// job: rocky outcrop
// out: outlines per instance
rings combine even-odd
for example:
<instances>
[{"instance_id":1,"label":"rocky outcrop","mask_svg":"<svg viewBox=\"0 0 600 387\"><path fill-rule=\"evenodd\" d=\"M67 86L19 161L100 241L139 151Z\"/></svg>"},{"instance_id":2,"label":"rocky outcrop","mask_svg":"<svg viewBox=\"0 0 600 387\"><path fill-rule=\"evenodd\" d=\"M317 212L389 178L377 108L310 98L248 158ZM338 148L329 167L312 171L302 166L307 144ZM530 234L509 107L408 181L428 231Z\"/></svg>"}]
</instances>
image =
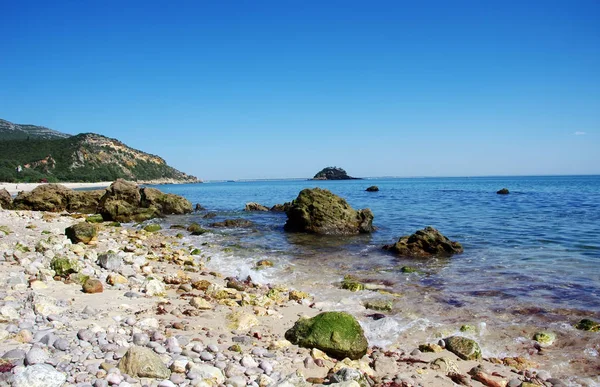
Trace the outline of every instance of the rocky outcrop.
<instances>
[{"instance_id":1,"label":"rocky outcrop","mask_svg":"<svg viewBox=\"0 0 600 387\"><path fill-rule=\"evenodd\" d=\"M380 189L376 186L371 186L366 189L367 192L378 192L379 190Z\"/></svg>"},{"instance_id":2,"label":"rocky outcrop","mask_svg":"<svg viewBox=\"0 0 600 387\"><path fill-rule=\"evenodd\" d=\"M70 212L91 213L95 213L98 207L100 199L104 194L105 190L77 191L72 190L68 195L68 203L66 211Z\"/></svg>"},{"instance_id":3,"label":"rocky outcrop","mask_svg":"<svg viewBox=\"0 0 600 387\"><path fill-rule=\"evenodd\" d=\"M134 183L119 179L109 186L100 200L98 211L102 215L105 220L123 222L142 221L168 214L182 214L192 212L192 204L186 199L180 196L172 194L165 194L156 189L150 188L140 188Z\"/></svg>"},{"instance_id":4,"label":"rocky outcrop","mask_svg":"<svg viewBox=\"0 0 600 387\"><path fill-rule=\"evenodd\" d=\"M448 256L461 253L464 251L460 243L451 241L434 228L427 227L409 236L402 236L395 244L389 245L384 245L384 249L395 253L402 256L413 257Z\"/></svg>"},{"instance_id":5,"label":"rocky outcrop","mask_svg":"<svg viewBox=\"0 0 600 387\"><path fill-rule=\"evenodd\" d=\"M369 233L375 230L372 224L373 218L373 214L369 209L355 210L342 198L334 194L329 191L318 188L312 189L304 189L292 203L287 212L287 221L284 227L285 231L292 232L303 232L327 235L350 235L362 233Z\"/></svg>"},{"instance_id":6,"label":"rocky outcrop","mask_svg":"<svg viewBox=\"0 0 600 387\"><path fill-rule=\"evenodd\" d=\"M54 212L63 212L61 211L88 213L95 213L99 203L100 197L104 194L104 190L84 191L75 191L58 184L42 184L28 192L20 192L13 202L13 208L19 210L45 211Z\"/></svg>"},{"instance_id":7,"label":"rocky outcrop","mask_svg":"<svg viewBox=\"0 0 600 387\"><path fill-rule=\"evenodd\" d=\"M359 359L366 354L368 346L368 342L360 325L352 315L344 312L324 312L312 318L302 318L296 322L294 326L285 333L285 338L294 344L307 348L316 348L325 352L330 356L341 360L345 358L349 358L353 360Z\"/></svg>"},{"instance_id":8,"label":"rocky outcrop","mask_svg":"<svg viewBox=\"0 0 600 387\"><path fill-rule=\"evenodd\" d=\"M0 209L11 209L12 207L12 198L9 192L5 189L1 189L0 192Z\"/></svg>"},{"instance_id":9,"label":"rocky outcrop","mask_svg":"<svg viewBox=\"0 0 600 387\"><path fill-rule=\"evenodd\" d=\"M291 206L291 204L290 202L286 202L282 204L276 204L270 208L270 211L273 212L287 212Z\"/></svg>"},{"instance_id":10,"label":"rocky outcrop","mask_svg":"<svg viewBox=\"0 0 600 387\"><path fill-rule=\"evenodd\" d=\"M349 176L344 169L336 167L326 167L316 174L313 179L316 180L347 180L358 179Z\"/></svg>"},{"instance_id":11,"label":"rocky outcrop","mask_svg":"<svg viewBox=\"0 0 600 387\"><path fill-rule=\"evenodd\" d=\"M510 193L508 189L507 188L503 188L498 191L495 193L502 195L506 195Z\"/></svg>"},{"instance_id":12,"label":"rocky outcrop","mask_svg":"<svg viewBox=\"0 0 600 387\"><path fill-rule=\"evenodd\" d=\"M268 209L267 207L255 202L248 202L250 203L246 203L244 211L252 212L255 211L265 211L263 212L269 211L269 207Z\"/></svg>"}]
</instances>

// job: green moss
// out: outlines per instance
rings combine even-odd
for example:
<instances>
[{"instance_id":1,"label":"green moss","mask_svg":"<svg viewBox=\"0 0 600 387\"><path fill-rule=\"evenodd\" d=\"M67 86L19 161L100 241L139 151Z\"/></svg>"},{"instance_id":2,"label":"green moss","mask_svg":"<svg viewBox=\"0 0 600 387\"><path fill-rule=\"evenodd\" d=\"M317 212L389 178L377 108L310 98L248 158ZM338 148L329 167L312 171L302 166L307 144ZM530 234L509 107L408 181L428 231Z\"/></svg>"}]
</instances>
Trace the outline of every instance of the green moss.
<instances>
[{"instance_id":1,"label":"green moss","mask_svg":"<svg viewBox=\"0 0 600 387\"><path fill-rule=\"evenodd\" d=\"M537 341L538 343L546 345L550 345L553 344L556 339L556 334L552 332L544 331L540 331L542 332L536 332L533 337L533 340Z\"/></svg>"},{"instance_id":2,"label":"green moss","mask_svg":"<svg viewBox=\"0 0 600 387\"><path fill-rule=\"evenodd\" d=\"M600 331L600 325L599 323L589 319L581 319L575 326L575 328L580 330L597 332Z\"/></svg>"},{"instance_id":3,"label":"green moss","mask_svg":"<svg viewBox=\"0 0 600 387\"><path fill-rule=\"evenodd\" d=\"M104 220L101 214L95 214L90 216L89 215L86 219L86 222L91 223L102 223Z\"/></svg>"},{"instance_id":4,"label":"green moss","mask_svg":"<svg viewBox=\"0 0 600 387\"><path fill-rule=\"evenodd\" d=\"M12 233L12 230L7 226L3 225L1 226L0 227L0 233L5 233L3 234L8 235Z\"/></svg>"},{"instance_id":5,"label":"green moss","mask_svg":"<svg viewBox=\"0 0 600 387\"><path fill-rule=\"evenodd\" d=\"M408 266L404 266L399 270L403 273L414 273L418 272L416 268Z\"/></svg>"},{"instance_id":6,"label":"green moss","mask_svg":"<svg viewBox=\"0 0 600 387\"><path fill-rule=\"evenodd\" d=\"M391 311L393 307L392 302L388 300L369 300L371 301L366 301L364 304L365 308L373 310L382 311Z\"/></svg>"},{"instance_id":7,"label":"green moss","mask_svg":"<svg viewBox=\"0 0 600 387\"><path fill-rule=\"evenodd\" d=\"M199 255L201 254L201 250L200 250L196 248L194 249L189 253L192 255Z\"/></svg>"},{"instance_id":8,"label":"green moss","mask_svg":"<svg viewBox=\"0 0 600 387\"><path fill-rule=\"evenodd\" d=\"M475 327L471 325L465 324L460 327L460 332L465 332L474 333L476 332L476 328Z\"/></svg>"},{"instance_id":9,"label":"green moss","mask_svg":"<svg viewBox=\"0 0 600 387\"><path fill-rule=\"evenodd\" d=\"M18 242L17 242L15 246L15 249L22 252L27 253L25 252L30 252L30 248Z\"/></svg>"},{"instance_id":10,"label":"green moss","mask_svg":"<svg viewBox=\"0 0 600 387\"><path fill-rule=\"evenodd\" d=\"M341 286L342 289L351 290L349 291L355 292L365 290L365 285L358 280L357 278L350 275L346 275L343 280Z\"/></svg>"},{"instance_id":11,"label":"green moss","mask_svg":"<svg viewBox=\"0 0 600 387\"><path fill-rule=\"evenodd\" d=\"M158 224L150 224L146 226L143 229L148 232L156 232L162 229L162 227Z\"/></svg>"},{"instance_id":12,"label":"green moss","mask_svg":"<svg viewBox=\"0 0 600 387\"><path fill-rule=\"evenodd\" d=\"M65 257L56 257L51 260L50 264L50 268L54 271L56 275L65 278L71 274L76 273L80 270L79 269L76 262Z\"/></svg>"}]
</instances>

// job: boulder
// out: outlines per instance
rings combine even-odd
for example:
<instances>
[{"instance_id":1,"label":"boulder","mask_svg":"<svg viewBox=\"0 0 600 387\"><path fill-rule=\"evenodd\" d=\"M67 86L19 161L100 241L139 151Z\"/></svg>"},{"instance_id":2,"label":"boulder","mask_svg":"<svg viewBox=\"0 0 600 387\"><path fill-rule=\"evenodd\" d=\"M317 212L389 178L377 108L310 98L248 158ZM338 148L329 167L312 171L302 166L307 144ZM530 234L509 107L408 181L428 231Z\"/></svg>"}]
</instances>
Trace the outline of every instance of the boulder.
<instances>
[{"instance_id":1,"label":"boulder","mask_svg":"<svg viewBox=\"0 0 600 387\"><path fill-rule=\"evenodd\" d=\"M20 373L13 376L12 386L17 387L61 387L66 382L67 378L66 374L58 371L52 366L48 364L37 364L27 367Z\"/></svg>"},{"instance_id":2,"label":"boulder","mask_svg":"<svg viewBox=\"0 0 600 387\"><path fill-rule=\"evenodd\" d=\"M371 186L366 189L367 192L378 192L379 190L380 189L376 186Z\"/></svg>"},{"instance_id":3,"label":"boulder","mask_svg":"<svg viewBox=\"0 0 600 387\"><path fill-rule=\"evenodd\" d=\"M81 222L69 227L65 229L65 234L71 241L74 244L81 242L87 244L91 242L97 235L97 227L93 224L85 222Z\"/></svg>"},{"instance_id":4,"label":"boulder","mask_svg":"<svg viewBox=\"0 0 600 387\"><path fill-rule=\"evenodd\" d=\"M136 346L132 346L127 351L123 357L119 362L117 366L121 372L127 374L132 377L143 378L147 378L168 379L170 376L170 372L159 356L155 352L148 348Z\"/></svg>"},{"instance_id":5,"label":"boulder","mask_svg":"<svg viewBox=\"0 0 600 387\"><path fill-rule=\"evenodd\" d=\"M161 215L184 214L192 212L193 208L191 202L181 196L173 194L164 193L157 189L146 187L140 190L141 198L140 206L150 208L156 208Z\"/></svg>"},{"instance_id":6,"label":"boulder","mask_svg":"<svg viewBox=\"0 0 600 387\"><path fill-rule=\"evenodd\" d=\"M50 263L50 267L55 273L55 275L66 278L71 274L78 273L81 269L79 262L75 259L64 257L57 256L52 259Z\"/></svg>"},{"instance_id":7,"label":"boulder","mask_svg":"<svg viewBox=\"0 0 600 387\"><path fill-rule=\"evenodd\" d=\"M270 210L266 207L258 203L254 202L248 202L250 203L246 203L244 211L250 211L248 212L255 211L263 211L265 212Z\"/></svg>"},{"instance_id":8,"label":"boulder","mask_svg":"<svg viewBox=\"0 0 600 387\"><path fill-rule=\"evenodd\" d=\"M352 315L344 312L324 312L312 318L302 318L296 322L294 326L285 333L285 338L291 342L305 348L316 348L325 352L330 356L341 360L347 357L353 360L359 359L366 354L368 343L363 331L360 325Z\"/></svg>"},{"instance_id":9,"label":"boulder","mask_svg":"<svg viewBox=\"0 0 600 387\"><path fill-rule=\"evenodd\" d=\"M12 207L12 198L9 192L5 189L1 189L0 192L0 209L11 209Z\"/></svg>"},{"instance_id":10,"label":"boulder","mask_svg":"<svg viewBox=\"0 0 600 387\"><path fill-rule=\"evenodd\" d=\"M427 227L409 236L402 236L395 244L389 245L385 245L383 249L396 253L402 256L414 257L447 256L462 253L463 249L460 243L451 241L434 228Z\"/></svg>"},{"instance_id":11,"label":"boulder","mask_svg":"<svg viewBox=\"0 0 600 387\"><path fill-rule=\"evenodd\" d=\"M349 235L363 233L369 233L375 230L372 224L373 219L373 215L370 209L355 210L342 198L334 194L329 191L318 188L312 189L305 189L301 191L296 199L292 202L291 206L287 212L287 221L283 230L290 232L303 232L328 235Z\"/></svg>"},{"instance_id":12,"label":"boulder","mask_svg":"<svg viewBox=\"0 0 600 387\"><path fill-rule=\"evenodd\" d=\"M317 173L313 178L315 180L347 180L356 179L348 175L344 169L336 167L326 167Z\"/></svg>"},{"instance_id":13,"label":"boulder","mask_svg":"<svg viewBox=\"0 0 600 387\"><path fill-rule=\"evenodd\" d=\"M228 219L221 222L217 222L210 224L211 227L220 228L240 228L251 227L254 223L250 221L245 219Z\"/></svg>"},{"instance_id":14,"label":"boulder","mask_svg":"<svg viewBox=\"0 0 600 387\"><path fill-rule=\"evenodd\" d=\"M58 212L65 211L68 205L69 197L71 190L59 184L42 184L28 192L20 192L13 201L13 209L22 210Z\"/></svg>"},{"instance_id":15,"label":"boulder","mask_svg":"<svg viewBox=\"0 0 600 387\"><path fill-rule=\"evenodd\" d=\"M97 279L88 279L83 283L82 287L82 291L85 293L91 294L96 293L102 293L103 291L103 287L102 282Z\"/></svg>"},{"instance_id":16,"label":"boulder","mask_svg":"<svg viewBox=\"0 0 600 387\"><path fill-rule=\"evenodd\" d=\"M70 212L88 213L92 214L96 213L100 200L100 199L104 194L106 190L100 190L78 191L71 190L68 194L68 202L66 210Z\"/></svg>"},{"instance_id":17,"label":"boulder","mask_svg":"<svg viewBox=\"0 0 600 387\"><path fill-rule=\"evenodd\" d=\"M280 204L276 204L270 208L270 211L273 212L287 212L291 206L291 203L289 202L285 202L287 203Z\"/></svg>"},{"instance_id":18,"label":"boulder","mask_svg":"<svg viewBox=\"0 0 600 387\"><path fill-rule=\"evenodd\" d=\"M456 355L460 358L464 360L480 360L482 356L480 347L477 342L471 339L465 337L459 336L452 336L444 339L445 344L445 348Z\"/></svg>"},{"instance_id":19,"label":"boulder","mask_svg":"<svg viewBox=\"0 0 600 387\"><path fill-rule=\"evenodd\" d=\"M509 194L509 190L507 188L503 188L496 192L496 193L501 195L505 195Z\"/></svg>"}]
</instances>

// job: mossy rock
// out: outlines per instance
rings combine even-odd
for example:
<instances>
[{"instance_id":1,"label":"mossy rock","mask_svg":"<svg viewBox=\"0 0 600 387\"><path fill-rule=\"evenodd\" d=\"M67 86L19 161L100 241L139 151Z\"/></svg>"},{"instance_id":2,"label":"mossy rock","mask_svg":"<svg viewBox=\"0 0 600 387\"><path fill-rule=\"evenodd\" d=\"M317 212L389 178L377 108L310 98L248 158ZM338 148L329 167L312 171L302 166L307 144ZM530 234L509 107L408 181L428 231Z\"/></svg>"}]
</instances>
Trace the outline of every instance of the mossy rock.
<instances>
[{"instance_id":1,"label":"mossy rock","mask_svg":"<svg viewBox=\"0 0 600 387\"><path fill-rule=\"evenodd\" d=\"M199 255L201 254L201 250L196 248L194 249L189 253L192 255Z\"/></svg>"},{"instance_id":2,"label":"mossy rock","mask_svg":"<svg viewBox=\"0 0 600 387\"><path fill-rule=\"evenodd\" d=\"M359 359L366 354L368 343L361 326L353 316L344 312L324 312L312 318L302 318L296 322L294 326L285 333L285 338L294 344L307 348L316 348L322 350L330 356L341 360L347 357L353 360Z\"/></svg>"},{"instance_id":3,"label":"mossy rock","mask_svg":"<svg viewBox=\"0 0 600 387\"><path fill-rule=\"evenodd\" d=\"M161 230L163 228L158 224L150 224L146 226L143 229L148 232L156 232Z\"/></svg>"},{"instance_id":4,"label":"mossy rock","mask_svg":"<svg viewBox=\"0 0 600 387\"><path fill-rule=\"evenodd\" d=\"M463 246L458 242L452 241L432 227L425 227L424 229L416 231L413 235L403 236L394 244L383 246L383 249L393 252L401 256L412 257L450 256L454 254L459 254L463 252Z\"/></svg>"},{"instance_id":5,"label":"mossy rock","mask_svg":"<svg viewBox=\"0 0 600 387\"><path fill-rule=\"evenodd\" d=\"M86 219L86 222L91 223L102 223L104 220L101 214L95 214L90 216L89 215Z\"/></svg>"},{"instance_id":6,"label":"mossy rock","mask_svg":"<svg viewBox=\"0 0 600 387\"><path fill-rule=\"evenodd\" d=\"M117 222L111 222L107 224L108 226L113 227L121 227L121 223Z\"/></svg>"},{"instance_id":7,"label":"mossy rock","mask_svg":"<svg viewBox=\"0 0 600 387\"><path fill-rule=\"evenodd\" d=\"M65 278L71 274L79 272L80 268L78 262L74 260L64 257L56 257L51 260L50 264L50 268L54 271L56 275Z\"/></svg>"},{"instance_id":8,"label":"mossy rock","mask_svg":"<svg viewBox=\"0 0 600 387\"><path fill-rule=\"evenodd\" d=\"M73 244L81 242L87 244L93 240L97 235L97 228L95 225L85 222L81 222L69 227L65 229L65 235L70 239Z\"/></svg>"},{"instance_id":9,"label":"mossy rock","mask_svg":"<svg viewBox=\"0 0 600 387\"><path fill-rule=\"evenodd\" d=\"M459 336L453 336L445 339L446 349L459 357L464 360L480 360L482 356L480 347L477 342L471 339L465 337Z\"/></svg>"},{"instance_id":10,"label":"mossy rock","mask_svg":"<svg viewBox=\"0 0 600 387\"><path fill-rule=\"evenodd\" d=\"M540 332L536 332L533 336L533 340L534 340L543 345L552 345L556 339L556 334L552 332L546 331L542 331Z\"/></svg>"},{"instance_id":11,"label":"mossy rock","mask_svg":"<svg viewBox=\"0 0 600 387\"><path fill-rule=\"evenodd\" d=\"M575 328L580 330L596 332L600 331L600 323L594 321L589 319L581 319L575 326Z\"/></svg>"},{"instance_id":12,"label":"mossy rock","mask_svg":"<svg viewBox=\"0 0 600 387\"><path fill-rule=\"evenodd\" d=\"M381 311L388 311L388 312L392 310L393 306L392 302L389 300L369 300L364 303L365 308L372 310Z\"/></svg>"},{"instance_id":13,"label":"mossy rock","mask_svg":"<svg viewBox=\"0 0 600 387\"><path fill-rule=\"evenodd\" d=\"M201 228L201 229L191 232L191 235L196 236L202 235L206 233L211 232L209 230Z\"/></svg>"},{"instance_id":14,"label":"mossy rock","mask_svg":"<svg viewBox=\"0 0 600 387\"><path fill-rule=\"evenodd\" d=\"M187 231L192 232L192 233L197 231L201 231L204 229L197 223L192 223L187 227Z\"/></svg>"},{"instance_id":15,"label":"mossy rock","mask_svg":"<svg viewBox=\"0 0 600 387\"><path fill-rule=\"evenodd\" d=\"M341 288L347 290L354 292L365 290L365 285L356 278L352 276L348 275L346 276L345 276L343 282L342 280Z\"/></svg>"},{"instance_id":16,"label":"mossy rock","mask_svg":"<svg viewBox=\"0 0 600 387\"><path fill-rule=\"evenodd\" d=\"M459 332L470 333L474 333L477 331L475 327L471 325L465 324L461 326L459 330L461 331Z\"/></svg>"},{"instance_id":17,"label":"mossy rock","mask_svg":"<svg viewBox=\"0 0 600 387\"><path fill-rule=\"evenodd\" d=\"M410 266L404 266L399 270L403 273L416 273L419 271L415 268Z\"/></svg>"}]
</instances>

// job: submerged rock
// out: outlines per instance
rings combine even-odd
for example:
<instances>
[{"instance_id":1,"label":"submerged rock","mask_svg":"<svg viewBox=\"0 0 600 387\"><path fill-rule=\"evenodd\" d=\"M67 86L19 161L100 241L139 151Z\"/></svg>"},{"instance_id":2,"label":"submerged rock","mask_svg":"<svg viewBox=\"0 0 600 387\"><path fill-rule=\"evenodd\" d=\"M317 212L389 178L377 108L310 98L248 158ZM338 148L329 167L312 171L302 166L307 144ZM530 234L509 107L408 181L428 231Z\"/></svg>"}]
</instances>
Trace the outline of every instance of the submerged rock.
<instances>
[{"instance_id":1,"label":"submerged rock","mask_svg":"<svg viewBox=\"0 0 600 387\"><path fill-rule=\"evenodd\" d=\"M217 222L210 224L211 227L220 228L239 228L250 227L254 224L251 221L243 219L228 219L221 222Z\"/></svg>"},{"instance_id":2,"label":"submerged rock","mask_svg":"<svg viewBox=\"0 0 600 387\"><path fill-rule=\"evenodd\" d=\"M462 253L463 249L460 243L451 241L434 228L427 227L409 236L402 236L394 245L384 245L384 249L398 254L402 256L418 257L441 256L447 256Z\"/></svg>"},{"instance_id":3,"label":"submerged rock","mask_svg":"<svg viewBox=\"0 0 600 387\"><path fill-rule=\"evenodd\" d=\"M498 191L495 193L502 195L506 195L510 193L508 189L507 188L503 188Z\"/></svg>"},{"instance_id":4,"label":"submerged rock","mask_svg":"<svg viewBox=\"0 0 600 387\"><path fill-rule=\"evenodd\" d=\"M327 235L350 235L362 233L369 233L375 231L372 223L373 219L373 215L370 209L355 210L342 198L334 194L329 191L318 188L312 189L305 189L301 191L296 199L292 202L291 206L287 212L287 221L284 227L285 231L292 232L303 232Z\"/></svg>"},{"instance_id":5,"label":"submerged rock","mask_svg":"<svg viewBox=\"0 0 600 387\"><path fill-rule=\"evenodd\" d=\"M452 336L444 339L445 344L445 348L459 357L464 360L480 360L482 356L480 347L477 342L471 339L465 337L459 336Z\"/></svg>"},{"instance_id":6,"label":"submerged rock","mask_svg":"<svg viewBox=\"0 0 600 387\"><path fill-rule=\"evenodd\" d=\"M150 225L146 225L143 229L148 232L156 232L162 229L162 227L158 224L148 224Z\"/></svg>"},{"instance_id":7,"label":"submerged rock","mask_svg":"<svg viewBox=\"0 0 600 387\"><path fill-rule=\"evenodd\" d=\"M371 186L366 189L367 192L378 192L379 190L380 189L376 186Z\"/></svg>"},{"instance_id":8,"label":"submerged rock","mask_svg":"<svg viewBox=\"0 0 600 387\"><path fill-rule=\"evenodd\" d=\"M312 318L302 318L296 322L294 326L285 333L285 338L291 342L305 348L316 348L322 350L330 356L341 360L347 357L354 360L359 359L366 354L368 343L361 326L352 315L344 312L324 312Z\"/></svg>"},{"instance_id":9,"label":"submerged rock","mask_svg":"<svg viewBox=\"0 0 600 387\"><path fill-rule=\"evenodd\" d=\"M81 222L69 227L65 229L65 234L71 241L74 244L81 242L87 244L91 242L97 235L97 229L95 225L85 222Z\"/></svg>"},{"instance_id":10,"label":"submerged rock","mask_svg":"<svg viewBox=\"0 0 600 387\"><path fill-rule=\"evenodd\" d=\"M136 346L132 346L127 351L123 357L118 363L118 367L121 372L131 376L140 378L144 377L147 378L168 379L170 375L170 372L159 356L150 349L148 348Z\"/></svg>"},{"instance_id":11,"label":"submerged rock","mask_svg":"<svg viewBox=\"0 0 600 387\"><path fill-rule=\"evenodd\" d=\"M244 211L252 212L255 211L261 211L265 212L270 210L267 207L255 202L248 202L250 203L246 203Z\"/></svg>"},{"instance_id":12,"label":"submerged rock","mask_svg":"<svg viewBox=\"0 0 600 387\"><path fill-rule=\"evenodd\" d=\"M576 329L587 331L593 331L595 332L600 331L600 323L597 322L589 319L581 319L575 326Z\"/></svg>"}]
</instances>

